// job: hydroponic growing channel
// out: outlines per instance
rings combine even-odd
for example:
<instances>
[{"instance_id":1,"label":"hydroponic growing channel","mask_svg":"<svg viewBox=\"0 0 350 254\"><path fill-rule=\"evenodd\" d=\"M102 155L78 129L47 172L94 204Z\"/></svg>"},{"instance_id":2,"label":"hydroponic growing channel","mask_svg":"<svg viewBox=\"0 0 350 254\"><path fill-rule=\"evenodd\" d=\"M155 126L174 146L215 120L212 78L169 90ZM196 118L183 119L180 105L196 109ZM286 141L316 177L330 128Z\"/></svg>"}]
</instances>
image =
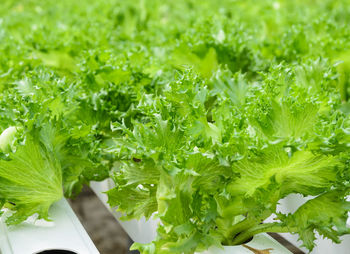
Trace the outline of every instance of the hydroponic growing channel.
<instances>
[{"instance_id":1,"label":"hydroponic growing channel","mask_svg":"<svg viewBox=\"0 0 350 254\"><path fill-rule=\"evenodd\" d=\"M120 220L129 221L131 226L135 220L148 220L149 225L156 224L156 229L145 242L136 242L131 248L145 254L160 253L203 253L216 248L241 246L268 233L287 233L298 239L305 251L317 253L322 245L317 239L326 238L337 244L348 237L349 188L350 120L350 6L347 0L299 1L182 0L178 1L142 0L22 1L2 0L0 9L0 206L4 212L1 217L7 227L21 227L33 216L39 220L55 220L51 211L64 197L73 198L80 193L84 185L105 180L113 183L106 191L109 206L120 213ZM305 198L288 209L279 205L296 196ZM274 254L278 247L268 248L263 250Z\"/></svg>"},{"instance_id":2,"label":"hydroponic growing channel","mask_svg":"<svg viewBox=\"0 0 350 254\"><path fill-rule=\"evenodd\" d=\"M0 253L3 254L82 254L99 254L98 251L70 207L65 199L62 199L54 204L50 210L51 221L49 222L35 220L35 218L31 218L21 225L17 226L6 227L2 221L0 221ZM4 214L4 218L8 215Z\"/></svg>"}]
</instances>

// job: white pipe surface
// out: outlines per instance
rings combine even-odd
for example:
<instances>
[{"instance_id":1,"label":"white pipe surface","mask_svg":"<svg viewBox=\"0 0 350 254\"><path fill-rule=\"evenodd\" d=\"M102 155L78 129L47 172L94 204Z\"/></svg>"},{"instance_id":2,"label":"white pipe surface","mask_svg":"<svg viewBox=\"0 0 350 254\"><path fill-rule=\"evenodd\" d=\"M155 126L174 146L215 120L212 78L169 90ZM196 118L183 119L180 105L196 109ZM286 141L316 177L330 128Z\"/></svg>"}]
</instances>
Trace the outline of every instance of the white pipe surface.
<instances>
[{"instance_id":1,"label":"white pipe surface","mask_svg":"<svg viewBox=\"0 0 350 254\"><path fill-rule=\"evenodd\" d=\"M0 222L0 254L35 254L47 250L64 250L71 251L78 254L100 254L66 200L62 199L54 204L50 209L50 218L53 220L49 222L42 220L35 220L32 218L20 224L21 225L7 227L3 221L6 217L6 213Z\"/></svg>"}]
</instances>

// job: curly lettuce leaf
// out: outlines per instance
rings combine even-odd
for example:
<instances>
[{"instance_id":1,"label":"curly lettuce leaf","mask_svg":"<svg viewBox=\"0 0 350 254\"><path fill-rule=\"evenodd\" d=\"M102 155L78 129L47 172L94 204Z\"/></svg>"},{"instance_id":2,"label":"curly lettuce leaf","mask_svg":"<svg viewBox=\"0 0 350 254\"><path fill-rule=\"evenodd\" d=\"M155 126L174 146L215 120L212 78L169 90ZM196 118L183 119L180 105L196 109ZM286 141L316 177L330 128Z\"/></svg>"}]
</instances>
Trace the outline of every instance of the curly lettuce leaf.
<instances>
[{"instance_id":1,"label":"curly lettuce leaf","mask_svg":"<svg viewBox=\"0 0 350 254\"><path fill-rule=\"evenodd\" d=\"M341 241L340 236L350 233L350 228L347 224L348 214L350 211L350 202L345 198L349 193L349 189L341 190L333 190L322 194L308 201L300 207L298 209L295 213L286 215L279 214L279 219L289 228L291 232L297 232L305 247L311 251L315 246L316 232L322 236L331 240L336 243L340 243Z\"/></svg>"},{"instance_id":2,"label":"curly lettuce leaf","mask_svg":"<svg viewBox=\"0 0 350 254\"><path fill-rule=\"evenodd\" d=\"M6 221L7 224L18 224L25 220L30 216L37 213L39 218L49 219L48 211L51 205L63 197L62 184L62 174L60 165L56 158L41 145L39 141L28 136L24 145L18 146L16 152L11 155L9 160L0 160L0 194L1 200L12 204L11 208L14 212Z\"/></svg>"},{"instance_id":3,"label":"curly lettuce leaf","mask_svg":"<svg viewBox=\"0 0 350 254\"><path fill-rule=\"evenodd\" d=\"M298 151L289 156L287 152L282 147L278 146L261 151L259 155L252 159L244 159L233 164L234 170L241 175L236 181L231 183L228 188L229 192L233 195L238 195L238 193L248 196L252 196L260 188L267 189L269 185L275 185L275 189L279 192L279 198L282 198L291 193L300 193L304 195L316 195L330 188L335 181L341 169L341 163L333 156L316 155L309 151Z\"/></svg>"}]
</instances>

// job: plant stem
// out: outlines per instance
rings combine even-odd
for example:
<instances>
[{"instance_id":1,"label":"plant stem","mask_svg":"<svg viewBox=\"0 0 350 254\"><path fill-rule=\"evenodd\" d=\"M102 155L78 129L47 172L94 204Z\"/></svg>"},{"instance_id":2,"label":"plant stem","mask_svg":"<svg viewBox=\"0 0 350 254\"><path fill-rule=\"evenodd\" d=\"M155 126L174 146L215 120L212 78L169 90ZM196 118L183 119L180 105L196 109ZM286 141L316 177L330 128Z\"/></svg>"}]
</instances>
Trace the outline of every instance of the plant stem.
<instances>
[{"instance_id":1,"label":"plant stem","mask_svg":"<svg viewBox=\"0 0 350 254\"><path fill-rule=\"evenodd\" d=\"M247 218L234 225L229 231L227 235L227 238L222 242L225 244L230 244L232 240L235 236L241 232L245 231L250 228L255 226L257 224L256 220L255 220L251 218Z\"/></svg>"},{"instance_id":2,"label":"plant stem","mask_svg":"<svg viewBox=\"0 0 350 254\"><path fill-rule=\"evenodd\" d=\"M242 232L235 238L233 240L230 244L235 245L241 244L248 240L255 235L260 233L267 232L272 232L281 233L292 232L296 231L296 228L291 228L283 225L279 223L267 223L263 224L260 224L254 227Z\"/></svg>"},{"instance_id":3,"label":"plant stem","mask_svg":"<svg viewBox=\"0 0 350 254\"><path fill-rule=\"evenodd\" d=\"M242 221L234 225L233 226L229 231L226 238L223 242L225 244L231 244L231 242L235 239L237 235L249 230L258 226L262 224L260 223L263 221L271 215L271 212L267 210L259 217L252 216L248 214L246 218Z\"/></svg>"}]
</instances>

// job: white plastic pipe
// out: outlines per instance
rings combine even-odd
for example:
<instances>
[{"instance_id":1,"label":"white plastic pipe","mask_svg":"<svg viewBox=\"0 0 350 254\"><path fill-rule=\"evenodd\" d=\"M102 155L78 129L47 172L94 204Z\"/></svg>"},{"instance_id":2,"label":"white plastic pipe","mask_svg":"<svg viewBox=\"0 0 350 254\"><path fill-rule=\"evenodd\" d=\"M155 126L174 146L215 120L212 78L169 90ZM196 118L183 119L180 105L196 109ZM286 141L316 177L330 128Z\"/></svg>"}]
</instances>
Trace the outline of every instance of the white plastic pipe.
<instances>
[{"instance_id":1,"label":"white plastic pipe","mask_svg":"<svg viewBox=\"0 0 350 254\"><path fill-rule=\"evenodd\" d=\"M33 221L31 222L27 221L17 226L13 226L7 227L3 221L0 221L0 254L36 254L43 251L54 250L64 250L79 254L100 254L66 200L62 199L53 205L50 210L50 217L53 221L49 222L41 220Z\"/></svg>"}]
</instances>

